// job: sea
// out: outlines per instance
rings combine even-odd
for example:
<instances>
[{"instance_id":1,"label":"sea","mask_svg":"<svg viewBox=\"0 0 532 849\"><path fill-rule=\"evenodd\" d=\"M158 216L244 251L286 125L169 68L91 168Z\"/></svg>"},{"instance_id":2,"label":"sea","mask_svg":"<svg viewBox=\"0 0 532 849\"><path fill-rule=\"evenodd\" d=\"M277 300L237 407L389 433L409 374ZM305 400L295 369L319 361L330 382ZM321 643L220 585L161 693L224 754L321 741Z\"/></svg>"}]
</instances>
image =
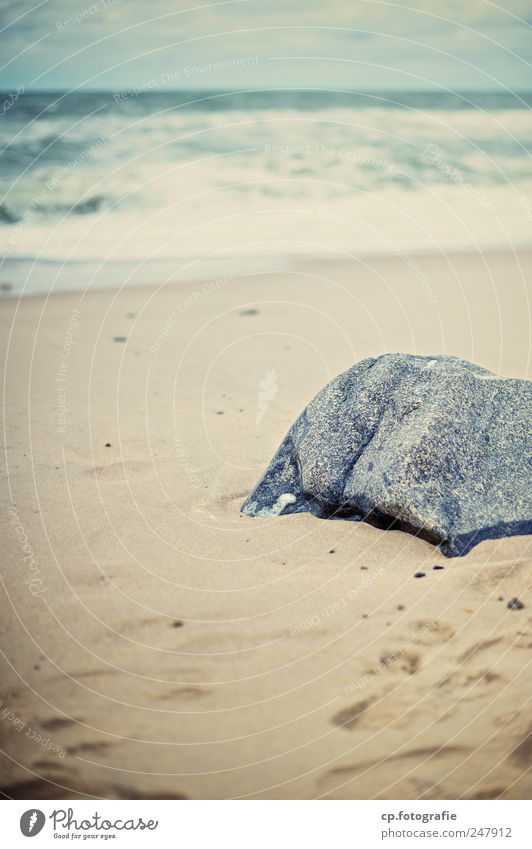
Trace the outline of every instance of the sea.
<instances>
[{"instance_id":1,"label":"sea","mask_svg":"<svg viewBox=\"0 0 532 849\"><path fill-rule=\"evenodd\" d=\"M234 91L143 91L134 88L115 92L5 92L0 97L0 292L8 296L215 278L225 275L281 270L304 258L325 257L340 259L379 254L515 249L532 246L532 93L359 92L302 90Z\"/></svg>"}]
</instances>

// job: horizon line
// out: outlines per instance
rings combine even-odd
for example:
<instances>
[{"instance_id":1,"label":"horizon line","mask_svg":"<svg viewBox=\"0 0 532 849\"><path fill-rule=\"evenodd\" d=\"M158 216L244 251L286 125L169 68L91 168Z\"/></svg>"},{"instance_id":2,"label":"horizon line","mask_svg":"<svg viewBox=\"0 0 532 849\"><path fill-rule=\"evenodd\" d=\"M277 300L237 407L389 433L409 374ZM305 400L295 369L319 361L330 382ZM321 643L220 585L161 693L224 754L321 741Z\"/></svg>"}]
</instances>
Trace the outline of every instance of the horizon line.
<instances>
[{"instance_id":1,"label":"horizon line","mask_svg":"<svg viewBox=\"0 0 532 849\"><path fill-rule=\"evenodd\" d=\"M178 93L193 94L212 92L223 94L282 92L293 93L316 92L325 92L333 94L357 94L364 95L387 94L426 94L449 95L479 94L526 95L532 94L532 88L508 90L479 88L444 90L437 88L383 88L367 89L321 88L317 86L308 87L267 86L247 88L220 88L216 87L194 88L152 88L139 92L143 94ZM74 94L91 93L108 93L125 92L140 88L144 84L101 88L81 88L77 89L59 88L42 88L18 84L23 87L25 92ZM0 87L0 93L9 93L14 87L5 88Z\"/></svg>"}]
</instances>

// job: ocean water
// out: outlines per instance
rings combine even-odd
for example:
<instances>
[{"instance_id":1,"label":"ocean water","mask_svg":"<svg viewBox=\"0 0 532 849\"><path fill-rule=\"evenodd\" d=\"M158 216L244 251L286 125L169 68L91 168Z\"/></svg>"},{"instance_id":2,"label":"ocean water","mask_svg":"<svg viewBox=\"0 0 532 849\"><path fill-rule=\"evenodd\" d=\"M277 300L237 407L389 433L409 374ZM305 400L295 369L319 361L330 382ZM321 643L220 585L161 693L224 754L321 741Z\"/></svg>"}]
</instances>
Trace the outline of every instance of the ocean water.
<instances>
[{"instance_id":1,"label":"ocean water","mask_svg":"<svg viewBox=\"0 0 532 849\"><path fill-rule=\"evenodd\" d=\"M366 254L532 246L532 94L371 94L306 91L232 92L140 92L132 90L113 93L22 93L16 98L0 95L0 280L11 286L10 293L32 293L76 288L151 283L279 267L300 256L352 256Z\"/></svg>"}]
</instances>

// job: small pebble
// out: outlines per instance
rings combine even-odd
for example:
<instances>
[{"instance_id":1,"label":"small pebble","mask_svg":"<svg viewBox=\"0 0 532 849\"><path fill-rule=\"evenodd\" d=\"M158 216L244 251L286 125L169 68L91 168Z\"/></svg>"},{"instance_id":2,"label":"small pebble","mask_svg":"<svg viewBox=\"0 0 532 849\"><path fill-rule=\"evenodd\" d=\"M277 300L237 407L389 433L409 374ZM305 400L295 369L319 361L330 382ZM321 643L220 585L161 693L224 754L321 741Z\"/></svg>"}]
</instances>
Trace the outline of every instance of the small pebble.
<instances>
[{"instance_id":1,"label":"small pebble","mask_svg":"<svg viewBox=\"0 0 532 849\"><path fill-rule=\"evenodd\" d=\"M366 571L368 570L368 567L366 566L361 566L360 569Z\"/></svg>"},{"instance_id":2,"label":"small pebble","mask_svg":"<svg viewBox=\"0 0 532 849\"><path fill-rule=\"evenodd\" d=\"M508 609L513 610L520 610L524 608L525 606L523 602L518 599L518 598L515 597L509 601L507 605Z\"/></svg>"},{"instance_id":3,"label":"small pebble","mask_svg":"<svg viewBox=\"0 0 532 849\"><path fill-rule=\"evenodd\" d=\"M401 611L405 609L404 606L405 605L400 604L397 606L397 610Z\"/></svg>"},{"instance_id":4,"label":"small pebble","mask_svg":"<svg viewBox=\"0 0 532 849\"><path fill-rule=\"evenodd\" d=\"M106 442L105 447L111 447L111 443L107 443Z\"/></svg>"},{"instance_id":5,"label":"small pebble","mask_svg":"<svg viewBox=\"0 0 532 849\"><path fill-rule=\"evenodd\" d=\"M504 601L504 599L501 595L500 597L499 595L498 600L500 602Z\"/></svg>"},{"instance_id":6,"label":"small pebble","mask_svg":"<svg viewBox=\"0 0 532 849\"><path fill-rule=\"evenodd\" d=\"M172 623L172 627L177 628L179 628L183 626L183 622L180 620L176 620Z\"/></svg>"},{"instance_id":7,"label":"small pebble","mask_svg":"<svg viewBox=\"0 0 532 849\"><path fill-rule=\"evenodd\" d=\"M248 316L257 315L259 311L257 309L253 308L248 308L250 309L245 309L240 311L240 315L244 316Z\"/></svg>"},{"instance_id":8,"label":"small pebble","mask_svg":"<svg viewBox=\"0 0 532 849\"><path fill-rule=\"evenodd\" d=\"M124 343L127 341L127 337L123 336L115 336L113 341L116 343Z\"/></svg>"},{"instance_id":9,"label":"small pebble","mask_svg":"<svg viewBox=\"0 0 532 849\"><path fill-rule=\"evenodd\" d=\"M426 573L419 571L414 574L415 579L416 578L421 578L426 576Z\"/></svg>"},{"instance_id":10,"label":"small pebble","mask_svg":"<svg viewBox=\"0 0 532 849\"><path fill-rule=\"evenodd\" d=\"M216 414L219 415L224 415L224 411L217 411Z\"/></svg>"},{"instance_id":11,"label":"small pebble","mask_svg":"<svg viewBox=\"0 0 532 849\"><path fill-rule=\"evenodd\" d=\"M330 552L327 553L331 554L335 553L335 549L334 548L328 551Z\"/></svg>"},{"instance_id":12,"label":"small pebble","mask_svg":"<svg viewBox=\"0 0 532 849\"><path fill-rule=\"evenodd\" d=\"M434 565L433 568L433 570L443 570L444 568L444 566L440 565Z\"/></svg>"}]
</instances>

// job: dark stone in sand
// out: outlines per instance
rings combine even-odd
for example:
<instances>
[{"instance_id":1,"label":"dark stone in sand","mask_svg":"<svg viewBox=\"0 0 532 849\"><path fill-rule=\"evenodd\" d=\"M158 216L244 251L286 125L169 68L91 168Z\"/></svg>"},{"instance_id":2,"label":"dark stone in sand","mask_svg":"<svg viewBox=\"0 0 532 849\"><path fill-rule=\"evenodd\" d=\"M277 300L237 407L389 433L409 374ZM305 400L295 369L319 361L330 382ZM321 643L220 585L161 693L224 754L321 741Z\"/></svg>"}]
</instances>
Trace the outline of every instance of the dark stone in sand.
<instances>
[{"instance_id":1,"label":"dark stone in sand","mask_svg":"<svg viewBox=\"0 0 532 849\"><path fill-rule=\"evenodd\" d=\"M515 597L509 601L507 605L508 608L512 610L520 610L524 608L524 603L517 598Z\"/></svg>"},{"instance_id":2,"label":"dark stone in sand","mask_svg":"<svg viewBox=\"0 0 532 849\"><path fill-rule=\"evenodd\" d=\"M462 556L482 540L532 533L530 483L532 462L529 431L532 418L532 383L525 380L500 378L485 369L455 357L389 354L360 362L336 378L317 394L292 426L256 488L242 505L243 514L262 517L308 511L320 518L364 520L381 527L405 530L437 544L446 556Z\"/></svg>"}]
</instances>

